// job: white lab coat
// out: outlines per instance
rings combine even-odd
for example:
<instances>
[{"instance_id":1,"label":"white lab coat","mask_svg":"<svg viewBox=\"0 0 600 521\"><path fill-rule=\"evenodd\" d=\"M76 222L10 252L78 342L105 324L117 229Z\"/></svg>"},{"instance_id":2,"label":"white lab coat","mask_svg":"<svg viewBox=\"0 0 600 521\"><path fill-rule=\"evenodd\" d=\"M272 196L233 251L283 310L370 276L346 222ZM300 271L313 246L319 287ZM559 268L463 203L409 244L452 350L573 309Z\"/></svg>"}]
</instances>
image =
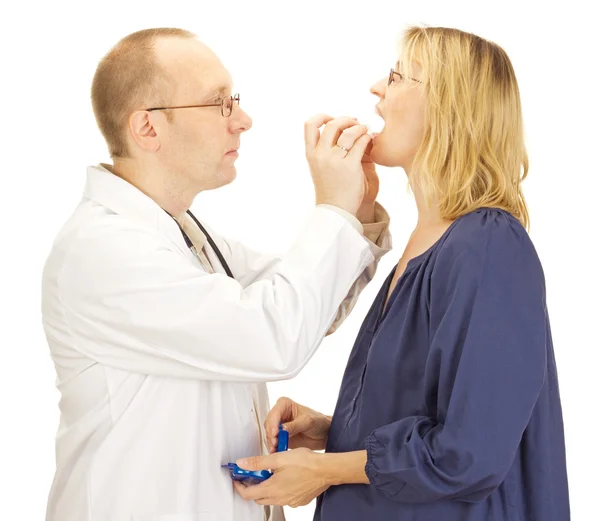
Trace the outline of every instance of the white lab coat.
<instances>
[{"instance_id":1,"label":"white lab coat","mask_svg":"<svg viewBox=\"0 0 600 521\"><path fill-rule=\"evenodd\" d=\"M360 235L347 219L326 208L315 208L289 252L278 258L258 254L236 242L213 235L236 279L227 278L212 251L208 255L217 274L208 274L187 246L175 221L141 191L101 167L90 167L83 200L57 237L44 269L42 306L43 324L57 373L61 417L56 442L56 472L48 502L46 521L264 521L265 508L242 500L233 489L229 475L219 465L264 452L262 424L269 408L265 382L291 378L304 367L337 317L342 320L374 273L376 262L391 246L388 232L383 234L380 248ZM283 519L282 509L273 509L272 520Z\"/></svg>"}]
</instances>

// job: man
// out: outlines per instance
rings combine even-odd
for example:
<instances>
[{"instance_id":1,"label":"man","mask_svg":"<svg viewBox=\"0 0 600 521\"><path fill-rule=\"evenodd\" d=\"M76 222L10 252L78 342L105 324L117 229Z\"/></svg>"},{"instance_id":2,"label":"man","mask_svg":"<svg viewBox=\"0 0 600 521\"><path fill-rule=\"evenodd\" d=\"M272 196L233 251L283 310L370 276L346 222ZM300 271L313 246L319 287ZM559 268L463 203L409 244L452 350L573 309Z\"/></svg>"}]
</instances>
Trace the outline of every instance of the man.
<instances>
[{"instance_id":1,"label":"man","mask_svg":"<svg viewBox=\"0 0 600 521\"><path fill-rule=\"evenodd\" d=\"M47 521L209 521L281 519L283 514L242 500L233 489L230 478L220 465L265 450L262 425L269 407L265 382L294 377L313 355L324 335L334 330L352 308L360 291L372 278L378 259L390 248L387 214L374 201L378 187L374 170L360 164L370 140L365 127L350 118L317 117L306 124L306 150L315 186L317 205L289 251L279 258L260 255L240 244L203 231L188 210L198 193L228 184L234 179L240 137L252 124L231 93L231 77L216 56L189 32L173 29L156 29L137 32L121 40L99 64L92 87L93 109L115 164L90 167L83 200L57 237L45 267L43 279L43 323L58 376L61 418L57 441L57 470L48 502Z\"/></svg>"}]
</instances>

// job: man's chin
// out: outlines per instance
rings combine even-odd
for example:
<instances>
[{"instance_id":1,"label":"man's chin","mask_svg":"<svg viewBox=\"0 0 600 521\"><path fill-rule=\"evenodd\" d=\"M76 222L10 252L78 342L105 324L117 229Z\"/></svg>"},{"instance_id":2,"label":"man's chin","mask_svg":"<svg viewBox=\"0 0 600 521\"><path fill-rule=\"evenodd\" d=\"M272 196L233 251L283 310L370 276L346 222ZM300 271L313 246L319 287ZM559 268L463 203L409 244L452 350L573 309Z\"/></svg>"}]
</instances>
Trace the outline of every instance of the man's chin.
<instances>
[{"instance_id":1,"label":"man's chin","mask_svg":"<svg viewBox=\"0 0 600 521\"><path fill-rule=\"evenodd\" d=\"M218 189L227 185L231 183L235 180L237 174L235 167L227 167L229 168L222 169L215 173L211 179L210 185L204 184L203 190L213 190Z\"/></svg>"},{"instance_id":2,"label":"man's chin","mask_svg":"<svg viewBox=\"0 0 600 521\"><path fill-rule=\"evenodd\" d=\"M221 175L219 176L223 186L227 185L231 183L236 179L237 175L237 170L235 166L229 166L221 171Z\"/></svg>"}]
</instances>

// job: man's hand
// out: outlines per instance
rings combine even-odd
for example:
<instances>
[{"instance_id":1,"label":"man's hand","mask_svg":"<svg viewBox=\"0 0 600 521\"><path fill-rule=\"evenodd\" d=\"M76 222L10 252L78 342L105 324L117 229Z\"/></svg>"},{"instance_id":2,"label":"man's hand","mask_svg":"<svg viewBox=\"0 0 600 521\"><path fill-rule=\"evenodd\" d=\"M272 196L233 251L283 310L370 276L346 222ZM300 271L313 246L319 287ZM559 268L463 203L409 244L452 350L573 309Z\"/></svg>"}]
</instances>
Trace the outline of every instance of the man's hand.
<instances>
[{"instance_id":1,"label":"man's hand","mask_svg":"<svg viewBox=\"0 0 600 521\"><path fill-rule=\"evenodd\" d=\"M362 202L366 191L365 176L361 162L371 138L367 133L368 128L364 125L359 125L355 118L343 117L334 119L326 115L319 115L307 121L305 125L305 136L306 154L315 187L317 204L330 204L343 209L355 216ZM322 133L318 129L325 125Z\"/></svg>"},{"instance_id":2,"label":"man's hand","mask_svg":"<svg viewBox=\"0 0 600 521\"><path fill-rule=\"evenodd\" d=\"M370 155L373 144L371 140L366 149L361 162L363 170L365 187L363 199L361 205L357 211L356 216L361 223L365 224L374 222L375 218L375 203L379 189L379 179L375 168L375 164Z\"/></svg>"}]
</instances>

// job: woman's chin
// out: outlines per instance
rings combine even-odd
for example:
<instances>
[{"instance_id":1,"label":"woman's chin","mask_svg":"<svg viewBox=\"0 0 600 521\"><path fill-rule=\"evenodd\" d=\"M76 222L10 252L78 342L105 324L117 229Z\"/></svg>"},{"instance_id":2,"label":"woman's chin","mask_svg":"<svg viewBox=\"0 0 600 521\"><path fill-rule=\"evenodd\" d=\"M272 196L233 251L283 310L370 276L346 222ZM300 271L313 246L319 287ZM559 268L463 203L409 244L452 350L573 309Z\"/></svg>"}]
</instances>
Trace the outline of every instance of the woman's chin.
<instances>
[{"instance_id":1,"label":"woman's chin","mask_svg":"<svg viewBox=\"0 0 600 521\"><path fill-rule=\"evenodd\" d=\"M398 150L392 149L392 150L381 140L375 139L373 142L373 147L371 151L370 156L374 163L381 166L390 167L401 167L403 162L398 157Z\"/></svg>"},{"instance_id":2,"label":"woman's chin","mask_svg":"<svg viewBox=\"0 0 600 521\"><path fill-rule=\"evenodd\" d=\"M374 163L378 165L387 167L394 166L390 161L390 159L386 153L385 149L384 149L375 142L371 151L370 156Z\"/></svg>"}]
</instances>

